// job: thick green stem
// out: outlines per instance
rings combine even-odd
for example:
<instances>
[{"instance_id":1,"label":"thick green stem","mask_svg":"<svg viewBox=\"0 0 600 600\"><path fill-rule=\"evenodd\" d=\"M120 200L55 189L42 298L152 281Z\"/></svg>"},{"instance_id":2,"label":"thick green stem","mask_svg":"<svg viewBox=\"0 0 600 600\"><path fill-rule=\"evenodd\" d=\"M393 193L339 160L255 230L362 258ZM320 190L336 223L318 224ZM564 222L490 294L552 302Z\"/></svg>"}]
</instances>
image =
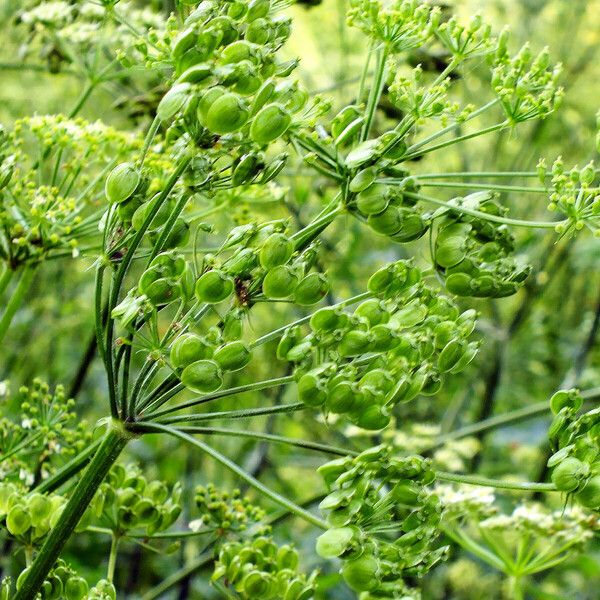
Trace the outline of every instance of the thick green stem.
<instances>
[{"instance_id":1,"label":"thick green stem","mask_svg":"<svg viewBox=\"0 0 600 600\"><path fill-rule=\"evenodd\" d=\"M132 434L126 431L120 424L113 421L110 426L97 452L74 490L57 523L51 531L33 563L32 568L12 600L32 600L40 589L48 573L53 567L61 552L93 498L98 488L126 445L132 438Z\"/></svg>"},{"instance_id":2,"label":"thick green stem","mask_svg":"<svg viewBox=\"0 0 600 600\"><path fill-rule=\"evenodd\" d=\"M35 267L25 267L19 279L18 283L11 296L0 319L0 342L2 342L15 315L29 289L31 283L35 273Z\"/></svg>"}]
</instances>

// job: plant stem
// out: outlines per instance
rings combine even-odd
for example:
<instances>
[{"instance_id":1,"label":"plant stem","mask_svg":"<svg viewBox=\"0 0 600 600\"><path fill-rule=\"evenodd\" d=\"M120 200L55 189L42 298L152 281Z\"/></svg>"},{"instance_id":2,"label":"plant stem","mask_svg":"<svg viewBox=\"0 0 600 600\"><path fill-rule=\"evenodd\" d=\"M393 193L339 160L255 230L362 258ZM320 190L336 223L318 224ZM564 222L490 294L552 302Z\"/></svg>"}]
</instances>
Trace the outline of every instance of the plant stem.
<instances>
[{"instance_id":1,"label":"plant stem","mask_svg":"<svg viewBox=\"0 0 600 600\"><path fill-rule=\"evenodd\" d=\"M267 389L291 383L294 379L292 375L253 383L226 389L219 390L210 394L181 403L167 408L161 411L150 414L144 418L151 420L170 413L197 405L215 399L246 392Z\"/></svg>"},{"instance_id":2,"label":"plant stem","mask_svg":"<svg viewBox=\"0 0 600 600\"><path fill-rule=\"evenodd\" d=\"M13 270L6 265L0 277L0 298L10 283L14 274Z\"/></svg>"},{"instance_id":3,"label":"plant stem","mask_svg":"<svg viewBox=\"0 0 600 600\"><path fill-rule=\"evenodd\" d=\"M121 424L111 421L109 428L101 444L96 453L73 492L58 521L47 537L34 562L30 571L19 589L14 596L12 600L32 600L36 595L49 572L53 567L61 552L94 496L98 488L124 448L132 438L132 434L124 429Z\"/></svg>"},{"instance_id":4,"label":"plant stem","mask_svg":"<svg viewBox=\"0 0 600 600\"><path fill-rule=\"evenodd\" d=\"M464 189L487 190L503 192L519 192L530 193L547 194L550 192L546 188L540 187L517 186L507 185L501 185L483 182L479 183L453 182L435 180L430 182L422 181L417 177L415 178L421 187L434 187L454 189Z\"/></svg>"},{"instance_id":5,"label":"plant stem","mask_svg":"<svg viewBox=\"0 0 600 600\"><path fill-rule=\"evenodd\" d=\"M436 477L438 480L473 485L521 491L533 491L558 492L554 484L550 483L526 482L516 482L504 481L469 475L463 475L441 471L436 471Z\"/></svg>"},{"instance_id":6,"label":"plant stem","mask_svg":"<svg viewBox=\"0 0 600 600\"><path fill-rule=\"evenodd\" d=\"M375 50L375 66L373 80L367 103L366 112L366 117L361 132L360 140L363 141L367 140L370 132L376 111L385 83L385 72L387 56L387 47L380 47Z\"/></svg>"},{"instance_id":7,"label":"plant stem","mask_svg":"<svg viewBox=\"0 0 600 600\"><path fill-rule=\"evenodd\" d=\"M13 318L21 304L29 288L35 273L35 267L29 266L23 269L16 287L11 296L0 319L0 343L4 339Z\"/></svg>"},{"instance_id":8,"label":"plant stem","mask_svg":"<svg viewBox=\"0 0 600 600\"><path fill-rule=\"evenodd\" d=\"M112 531L111 538L111 544L106 578L109 582L113 582L118 552L118 548L120 540L120 537L113 532Z\"/></svg>"},{"instance_id":9,"label":"plant stem","mask_svg":"<svg viewBox=\"0 0 600 600\"><path fill-rule=\"evenodd\" d=\"M258 491L276 503L291 511L294 514L319 528L327 530L330 526L323 520L267 487L249 474L228 458L213 448L204 443L177 429L156 423L146 424L146 427L149 431L162 432L169 434L195 446L210 456Z\"/></svg>"}]
</instances>

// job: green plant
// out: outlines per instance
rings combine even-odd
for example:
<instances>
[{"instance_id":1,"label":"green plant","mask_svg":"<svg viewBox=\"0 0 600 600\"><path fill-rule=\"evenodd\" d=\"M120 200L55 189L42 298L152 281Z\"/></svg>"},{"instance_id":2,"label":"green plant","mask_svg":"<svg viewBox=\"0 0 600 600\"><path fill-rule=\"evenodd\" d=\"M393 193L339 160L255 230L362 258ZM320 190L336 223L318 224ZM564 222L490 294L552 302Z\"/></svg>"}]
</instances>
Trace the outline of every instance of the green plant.
<instances>
[{"instance_id":1,"label":"green plant","mask_svg":"<svg viewBox=\"0 0 600 600\"><path fill-rule=\"evenodd\" d=\"M551 65L546 49L535 56L527 44L512 56L507 32L497 35L477 16L466 24L423 1L351 0L347 20L364 35L370 47L355 94L334 101L310 94L293 76L299 61L285 57L283 47L292 29L285 0L179 2L170 18L146 18L116 1L78 6L43 2L20 15L23 23L36 23L33 36L52 41L51 71L71 62L88 83L70 116L32 117L18 121L1 139L0 294L11 293L0 318L0 340L6 335L36 271L55 258L88 259L93 263L95 343L104 367L107 402L98 426L106 431L95 443L83 425L72 425L74 403L38 382L23 391L17 419L2 419L0 510L11 543L25 550L26 567L14 582L3 582L2 596L22 600L38 597L113 598L117 555L126 541L152 546L204 535L215 561L213 588L226 597L311 598L320 576L298 570L298 551L274 541L263 509L211 486L197 490L196 503L203 515L186 530L168 530L181 515L181 489L116 462L130 442L156 433L184 442L228 471L266 500L322 531L315 548L323 559L341 559L341 578L362 598L419 598L418 581L448 555L442 534L509 578L514 598L522 597L525 578L563 562L590 537L594 519L576 515L577 533L555 552L547 552L542 533L522 506L506 517L489 517L468 494L452 505L434 481L540 493L565 492L593 513L600 508L595 411L579 415L582 401L575 393L560 392L552 398L552 483L512 481L446 471L440 457L424 458L438 442L411 437L414 449L393 441L394 425L406 418L409 401L429 402L475 359L482 342L475 332L478 312L463 299L502 299L527 290L531 268L520 249L527 244L516 231L547 231L557 240L598 228L598 172L593 163L567 170L560 159L531 171L422 172L418 165L435 153L448 153L481 136L516 132L523 123L547 119L561 102L560 67ZM323 517L265 483L199 436L226 436L298 447L339 457L319 468L328 489L319 503ZM135 67L151 82L162 82L144 138L75 117L96 87L127 76L122 67ZM202 423L298 413L311 423L324 419L339 432L350 422L362 435L358 444L342 435L340 445ZM59 557L73 533L107 535L111 540L106 577L93 588ZM391 250L391 260L365 260L361 275L340 278L335 271L348 243L344 225ZM511 193L547 197L552 214L544 221L509 216ZM490 97L478 106L459 103L453 84L484 68ZM261 406L209 411L204 405L258 391ZM299 196L304 186L295 178L319 179L319 193L305 202L283 201L286 180ZM418 52L439 53L444 67L431 73L407 60ZM95 47L84 35L80 47L71 48L68 33L90 25L104 33ZM297 401L263 402L273 389L288 389ZM552 512L550 539L561 536L560 516ZM392 104L394 120L379 114L384 97ZM455 187L467 193L447 199L443 191ZM504 183L522 177L526 186Z\"/></svg>"}]
</instances>

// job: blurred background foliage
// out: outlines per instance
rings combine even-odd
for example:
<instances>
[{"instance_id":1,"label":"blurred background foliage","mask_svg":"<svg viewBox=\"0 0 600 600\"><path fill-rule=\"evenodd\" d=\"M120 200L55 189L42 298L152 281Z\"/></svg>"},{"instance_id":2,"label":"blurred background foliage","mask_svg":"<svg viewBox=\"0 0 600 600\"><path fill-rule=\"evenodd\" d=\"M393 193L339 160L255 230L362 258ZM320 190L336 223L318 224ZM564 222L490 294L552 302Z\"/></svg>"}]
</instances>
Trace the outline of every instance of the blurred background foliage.
<instances>
[{"instance_id":1,"label":"blurred background foliage","mask_svg":"<svg viewBox=\"0 0 600 600\"><path fill-rule=\"evenodd\" d=\"M517 230L519 252L526 253L536 267L526 287L510 299L469 301L481 314L478 333L484 344L466 374L450 379L437 396L397 408L395 435L403 444L418 447L423 433L446 433L478 421L546 401L556 388L578 385L582 390L600 385L600 355L596 339L600 318L600 251L589 235L555 242L556 236L538 231ZM566 93L562 108L550 119L525 125L513 134L494 134L409 166L417 172L531 170L542 156L550 164L561 153L567 164L584 164L595 157L594 136L600 93L600 2L596 0L446 0L451 9L466 17L480 11L498 30L506 23L514 34L514 47L528 40L535 51L549 45L552 60L563 61ZM91 259L47 261L38 272L28 300L17 316L1 353L0 379L15 389L39 376L53 385L61 382L77 400L77 412L92 424L105 410L104 376L100 362L94 358ZM49 49L29 43L28 27L18 23L18 14L30 1L0 0L0 120L8 129L18 118L32 114L68 113L85 84L63 64L57 73L48 73ZM301 60L298 75L310 89L332 98L334 110L351 100L366 51L363 38L345 24L346 0L307 1L290 9L296 25L286 53ZM435 457L445 469L469 467L483 475L498 477L516 475L533 481L545 477L547 413L535 418L445 446ZM330 276L335 300L363 291L366 277L383 262L426 252L426 241L394 247L351 219L326 234L336 245L326 246L336 270ZM315 471L322 458L294 449L223 437L211 440L218 448L272 487L302 500L313 497L323 486ZM230 474L168 439L150 440L131 445L126 458L140 463L148 476L183 482L183 523L194 518L193 491L197 484L213 481L225 489L236 486ZM149 123L162 83L134 70L127 77L95 89L80 116L102 120L118 128L140 130ZM424 599L490 599L509 598L499 575L456 548L448 561L425 580ZM201 542L187 541L169 555L134 544L123 544L116 576L117 590L148 589L200 555ZM597 599L600 582L600 552L592 545L589 553L532 582L527 594L538 599ZM263 214L289 216L299 221L329 193L324 182L289 169L289 187L277 190L272 202L260 208ZM335 439L342 429L302 415L258 418L247 426L288 436ZM107 543L81 534L69 545L68 558L93 580L103 576ZM303 522L288 519L275 528L278 539L293 541L308 562L305 568L324 567L313 553L314 537ZM194 577L184 578L165 598L210 598L208 567L201 567ZM236 384L285 375L284 365L272 363L272 346L237 377ZM544 196L514 193L502 199L517 213L530 219L548 219ZM214 410L262 405L268 393L270 402L293 401L294 387L224 399ZM290 320L289 310L265 305L250 317L256 336ZM256 215L256 207L242 197L228 200L230 208L217 218L221 231ZM456 81L455 93L461 102L485 102L489 92L483 76ZM352 598L334 571L322 579L321 598ZM379 130L396 117L384 99L377 117ZM139 2L139 6L164 14L171 9L168 1ZM438 68L435 56L411 56L409 61L434 70ZM10 556L0 558L4 573L11 571ZM503 501L508 508L517 500L515 495L504 494ZM347 427L345 433L355 436L357 448L361 445L360 433ZM551 507L561 509L558 496Z\"/></svg>"}]
</instances>

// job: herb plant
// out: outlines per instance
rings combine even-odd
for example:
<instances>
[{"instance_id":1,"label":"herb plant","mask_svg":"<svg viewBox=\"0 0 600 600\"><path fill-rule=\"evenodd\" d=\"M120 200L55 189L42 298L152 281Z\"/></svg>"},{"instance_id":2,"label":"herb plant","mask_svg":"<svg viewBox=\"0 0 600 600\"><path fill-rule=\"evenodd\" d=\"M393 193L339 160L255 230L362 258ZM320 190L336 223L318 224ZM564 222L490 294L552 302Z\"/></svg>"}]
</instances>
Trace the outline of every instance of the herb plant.
<instances>
[{"instance_id":1,"label":"herb plant","mask_svg":"<svg viewBox=\"0 0 600 600\"><path fill-rule=\"evenodd\" d=\"M420 598L420 586L456 551L463 550L505 580L507 598L524 598L530 580L584 551L594 534L600 508L599 429L594 387L578 391L572 378L547 401L503 415L480 414L481 422L442 434L417 425L448 386L458 394L489 335L479 313L538 291L526 252L536 235L545 234L551 253L584 237L591 244L600 229L598 170L592 161L581 167L544 155L532 170L427 170L438 157L455 156L479 137L499 135L526 146L529 125L551 119L562 101L561 70L548 49L515 48L507 30L497 31L479 15L464 22L448 8L417 0L348 0L347 23L368 47L360 77L330 94L311 94L285 44L292 34L291 0L176 0L169 15L116 0L26 3L12 27L27 31L27 55L37 51L49 73L70 72L84 87L69 114L23 116L3 129L0 141L0 293L5 299L0 317L0 339L6 344L28 306L32 282L58 260L65 270L84 264L85 295L94 330L75 396L97 353L102 365L102 397L89 413L98 420L94 429L78 417L79 406L63 388L35 379L13 393L5 382L0 427L0 514L5 550L24 557L2 582L0 598L124 598L115 575L124 546L174 553L187 546L195 555L189 566L149 588L127 590L148 599L168 596L173 587L208 565L214 597L307 599L315 597ZM478 474L477 450L459 440L551 408L548 469L537 482ZM275 480L266 482L217 441L220 437L323 454L314 496L304 501ZM120 459L126 449L152 446L159 435L186 446L207 474L197 487L181 472L167 482L154 470ZM64 548L89 535L110 541L105 571L93 581ZM122 93L114 126L79 116L93 111L94 93L113 86ZM274 423L299 423L301 435L281 435L252 426L266 416ZM305 522L291 540L281 540L277 527L291 515ZM532 195L549 206L545 219L518 198ZM487 89L466 103L460 90L472 80ZM338 588L325 590L327 577L317 567L342 574ZM359 260L351 248L362 244L380 250ZM211 481L209 463L219 467Z\"/></svg>"}]
</instances>

